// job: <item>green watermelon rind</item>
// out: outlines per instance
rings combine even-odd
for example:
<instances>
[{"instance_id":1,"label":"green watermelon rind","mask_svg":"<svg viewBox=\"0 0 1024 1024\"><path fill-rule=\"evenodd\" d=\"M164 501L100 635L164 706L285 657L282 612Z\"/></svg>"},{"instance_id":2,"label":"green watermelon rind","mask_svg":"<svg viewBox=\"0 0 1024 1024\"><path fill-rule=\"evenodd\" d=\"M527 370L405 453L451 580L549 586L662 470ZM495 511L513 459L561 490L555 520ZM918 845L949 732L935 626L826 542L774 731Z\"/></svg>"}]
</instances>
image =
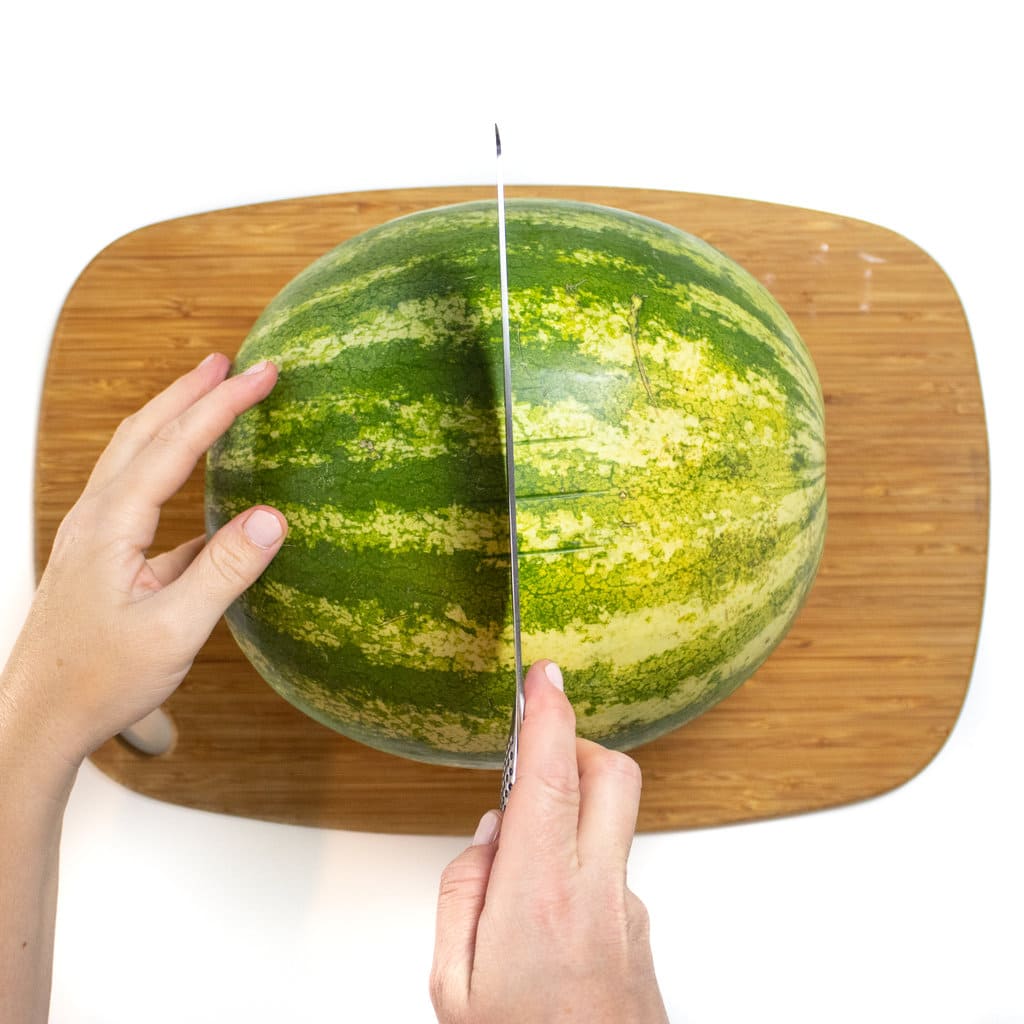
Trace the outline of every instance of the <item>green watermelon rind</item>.
<instances>
[{"instance_id":1,"label":"green watermelon rind","mask_svg":"<svg viewBox=\"0 0 1024 1024\"><path fill-rule=\"evenodd\" d=\"M786 633L813 584L826 530L823 400L812 358L783 310L756 279L709 245L668 225L609 208L550 200L511 200L507 206L514 372L513 394L524 655L558 660L583 734L623 750L662 735L722 700L755 671ZM413 214L373 229L329 252L285 287L260 316L238 354L236 371L268 357L280 367L280 379L271 398L244 415L209 454L206 523L211 532L255 501L276 505L290 520L289 540L264 575L228 612L229 628L250 660L279 693L314 718L360 741L410 758L450 764L498 767L503 755L512 698L496 207L482 201Z\"/></svg>"}]
</instances>

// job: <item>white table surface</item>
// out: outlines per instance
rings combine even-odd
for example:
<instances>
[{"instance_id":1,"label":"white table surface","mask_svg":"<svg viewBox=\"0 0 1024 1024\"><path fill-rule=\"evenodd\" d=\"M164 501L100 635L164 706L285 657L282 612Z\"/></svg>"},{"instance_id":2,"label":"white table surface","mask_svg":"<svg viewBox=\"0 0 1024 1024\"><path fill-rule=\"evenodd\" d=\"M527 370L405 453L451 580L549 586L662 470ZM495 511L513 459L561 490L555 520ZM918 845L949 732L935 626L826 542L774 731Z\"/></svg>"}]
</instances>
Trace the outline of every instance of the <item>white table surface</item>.
<instances>
[{"instance_id":1,"label":"white table surface","mask_svg":"<svg viewBox=\"0 0 1024 1024\"><path fill-rule=\"evenodd\" d=\"M1023 777L1024 675L1015 646L1021 635L1019 519L1022 229L1020 135L1023 85L1008 4L720 4L716 11L636 0L612 7L526 0L501 11L481 3L327 5L182 3L24 4L0 26L3 339L0 406L7 465L0 520L5 545L0 583L0 656L9 650L32 594L31 497L35 415L53 321L77 273L107 242L148 222L241 203L355 189L490 182L492 120L502 125L508 181L656 187L763 199L858 217L900 231L936 258L958 289L973 331L986 401L992 472L991 558L983 629L968 699L951 739L924 773L889 795L851 807L773 822L637 838L630 883L650 907L657 967L673 1022L848 1022L1024 1022L1024 898L1020 784ZM277 826L175 808L135 796L86 764L72 795L64 829L52 1017L58 1023L431 1021L427 983L437 876L463 840L356 834Z\"/></svg>"}]
</instances>

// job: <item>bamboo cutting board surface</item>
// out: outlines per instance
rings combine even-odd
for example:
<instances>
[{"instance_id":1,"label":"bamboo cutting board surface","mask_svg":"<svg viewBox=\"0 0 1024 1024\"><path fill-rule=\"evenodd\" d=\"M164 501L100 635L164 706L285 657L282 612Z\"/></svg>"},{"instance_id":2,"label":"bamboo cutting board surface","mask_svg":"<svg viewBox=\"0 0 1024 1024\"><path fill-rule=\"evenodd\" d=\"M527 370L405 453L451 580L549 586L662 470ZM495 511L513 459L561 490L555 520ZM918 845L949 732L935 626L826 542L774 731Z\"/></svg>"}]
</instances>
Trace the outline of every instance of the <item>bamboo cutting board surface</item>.
<instances>
[{"instance_id":1,"label":"bamboo cutting board surface","mask_svg":"<svg viewBox=\"0 0 1024 1024\"><path fill-rule=\"evenodd\" d=\"M955 291L938 265L905 238L869 223L796 208L695 194L587 187L509 187L508 195L573 198L628 209L679 226L723 250L765 283L789 313L816 360L826 400L829 528L825 554L812 595L785 641L752 679L710 713L633 752L645 773L639 830L676 829L785 815L847 803L885 792L913 777L936 754L955 723L969 682L980 623L987 551L988 454L980 387L969 331ZM36 465L36 558L41 572L58 526L118 422L213 349L233 355L264 305L305 265L346 238L381 222L426 207L493 196L493 189L461 187L354 193L268 203L191 216L146 227L116 241L95 258L72 286L56 326L42 397ZM374 751L329 731L279 698L248 665L222 622L167 707L179 733L171 752L151 758L114 739L92 757L109 776L145 795L193 807L281 822L384 832L470 834L482 812L496 803L500 773L427 766ZM171 547L203 530L201 466L165 510L156 546Z\"/></svg>"}]
</instances>

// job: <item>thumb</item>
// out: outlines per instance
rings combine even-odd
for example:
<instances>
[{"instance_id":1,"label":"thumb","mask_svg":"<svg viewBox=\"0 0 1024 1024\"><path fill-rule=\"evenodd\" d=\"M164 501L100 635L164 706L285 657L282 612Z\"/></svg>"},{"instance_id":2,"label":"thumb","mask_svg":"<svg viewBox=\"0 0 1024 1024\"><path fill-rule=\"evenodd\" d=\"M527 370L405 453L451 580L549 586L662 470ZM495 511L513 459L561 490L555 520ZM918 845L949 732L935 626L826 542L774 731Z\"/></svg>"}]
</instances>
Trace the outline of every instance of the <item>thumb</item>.
<instances>
[{"instance_id":1,"label":"thumb","mask_svg":"<svg viewBox=\"0 0 1024 1024\"><path fill-rule=\"evenodd\" d=\"M259 578L280 548L287 532L287 524L281 512L266 506L258 506L235 517L214 534L184 572L164 591L206 637L231 603Z\"/></svg>"},{"instance_id":2,"label":"thumb","mask_svg":"<svg viewBox=\"0 0 1024 1024\"><path fill-rule=\"evenodd\" d=\"M450 863L442 873L439 889L434 956L430 982L431 997L439 1017L466 1005L469 993L478 922L483 909L501 822L501 812L491 809L481 818L471 845Z\"/></svg>"}]
</instances>

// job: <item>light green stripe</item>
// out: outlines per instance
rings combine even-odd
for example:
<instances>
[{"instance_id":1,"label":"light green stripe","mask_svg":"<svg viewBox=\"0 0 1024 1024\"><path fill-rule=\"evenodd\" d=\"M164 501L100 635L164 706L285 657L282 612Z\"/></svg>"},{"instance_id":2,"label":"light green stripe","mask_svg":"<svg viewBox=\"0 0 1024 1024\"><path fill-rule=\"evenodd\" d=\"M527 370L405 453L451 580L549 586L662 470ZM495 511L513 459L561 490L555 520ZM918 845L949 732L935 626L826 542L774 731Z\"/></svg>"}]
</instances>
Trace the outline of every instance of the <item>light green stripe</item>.
<instances>
[{"instance_id":1,"label":"light green stripe","mask_svg":"<svg viewBox=\"0 0 1024 1024\"><path fill-rule=\"evenodd\" d=\"M603 549L602 563L609 568L628 559L653 566L669 561L680 549L693 549L728 532L751 531L773 534L799 522L824 498L824 479L808 486L800 486L771 500L723 486L712 508L710 502L698 509L681 508L671 492L666 494L664 508L651 503L649 517L636 519L625 529L619 522L595 521L593 512L573 508L554 499L520 501L517 516L521 555L563 552L576 543ZM372 550L450 555L458 551L474 552L488 559L508 557L508 521L504 512L485 512L453 505L447 508L404 510L380 501L370 513L327 504L316 506L281 501L275 506L287 517L290 541L309 547L325 545L344 551ZM217 507L218 519L228 520L248 507L246 499L224 500ZM665 536L665 523L672 523L671 536Z\"/></svg>"},{"instance_id":2,"label":"light green stripe","mask_svg":"<svg viewBox=\"0 0 1024 1024\"><path fill-rule=\"evenodd\" d=\"M483 286L476 291L472 305L460 294L412 299L362 313L343 333L322 329L296 333L279 340L284 342L276 351L261 351L261 357L274 361L282 370L327 365L349 350L415 339L418 348L456 345L465 332L476 338L482 328L491 333L500 322L499 291ZM516 290L510 297L510 317L516 327L519 346L545 348L571 340L580 353L607 366L625 370L633 366L635 357L631 332L631 305L608 302L582 304L564 289L536 288ZM817 381L804 362L795 358L777 335L743 307L706 288L691 284L674 284L670 289L683 308L697 308L732 328L753 337L776 355L781 365L801 383L809 397L817 393ZM703 372L714 367L714 353L706 338L682 335L660 317L645 314L642 320L643 358L688 381L700 380ZM294 310L302 311L305 306L339 298L334 293L352 283L327 289ZM257 340L282 325L263 325L252 337ZM355 295L363 286L352 286ZM783 392L775 385L778 398Z\"/></svg>"},{"instance_id":3,"label":"light green stripe","mask_svg":"<svg viewBox=\"0 0 1024 1024\"><path fill-rule=\"evenodd\" d=\"M272 360L283 372L313 366L324 367L351 350L415 339L418 347L454 346L464 343L463 339L476 337L480 325L488 319L478 306L469 304L463 295L453 294L399 302L395 307L364 312L340 334L329 328L320 328L278 337L282 324L272 324L255 332L252 343L247 338L246 347L269 333L279 347L269 350L260 349L260 358ZM303 305L315 304L331 297L321 293Z\"/></svg>"},{"instance_id":4,"label":"light green stripe","mask_svg":"<svg viewBox=\"0 0 1024 1024\"><path fill-rule=\"evenodd\" d=\"M269 628L316 648L334 649L355 645L369 661L384 667L405 666L425 671L490 672L512 663L510 622L473 622L459 605L448 606L442 619L422 614L415 605L397 616L372 599L350 605L309 594L272 580L262 584L262 620ZM611 609L598 621L571 620L555 630L523 633L523 649L530 660L557 651L563 667L574 671L604 662L623 668L684 645L699 634L729 631L740 619L763 616L765 596L795 574L822 539L823 516L818 526L799 536L792 545L766 565L756 580L734 584L718 603L708 606L695 595L661 605L633 610Z\"/></svg>"},{"instance_id":5,"label":"light green stripe","mask_svg":"<svg viewBox=\"0 0 1024 1024\"><path fill-rule=\"evenodd\" d=\"M615 466L654 469L685 465L698 468L707 453L724 448L755 452L763 459L770 448L791 453L797 446L805 448L809 462L821 462L820 431L809 423L796 439L789 438L791 410L772 379L749 370L743 378L729 372L704 373L697 355L691 372L677 374L673 383L685 394L688 413L677 408L638 403L617 424L606 422L572 397L542 405L515 401L513 408L517 466L531 467L542 476L565 475L580 465L581 458L592 458ZM214 450L211 466L232 471L258 471L288 465L309 466L342 458L383 473L406 463L474 452L493 455L504 449L503 423L493 410L468 403L455 405L431 397L403 401L400 382L391 396L379 397L348 393L272 408L268 414L243 417L233 426L229 444ZM314 447L309 442L340 433L330 426L344 417L359 425L353 435ZM621 346L624 359L630 346L628 340Z\"/></svg>"},{"instance_id":6,"label":"light green stripe","mask_svg":"<svg viewBox=\"0 0 1024 1024\"><path fill-rule=\"evenodd\" d=\"M289 322L305 314L325 302L342 302L351 297L361 295L368 289L401 275L410 264L382 264L367 272L344 280L323 289L301 302L268 312L246 339L247 344L255 344L268 335L278 333L285 329ZM320 270L322 265L318 262L303 272L307 274ZM343 256L351 257L351 253L341 249Z\"/></svg>"},{"instance_id":7,"label":"light green stripe","mask_svg":"<svg viewBox=\"0 0 1024 1024\"><path fill-rule=\"evenodd\" d=\"M269 627L314 647L336 649L347 646L357 646L368 660L382 666L407 665L422 670L477 672L489 671L511 650L509 630L496 623L471 623L459 605L448 606L444 620L423 616L413 607L397 616L387 611L377 601L362 601L350 606L303 592L275 581L266 581L263 588L265 602L263 620Z\"/></svg>"},{"instance_id":8,"label":"light green stripe","mask_svg":"<svg viewBox=\"0 0 1024 1024\"><path fill-rule=\"evenodd\" d=\"M360 513L329 505L316 507L286 503L280 507L295 535L295 539L309 546L324 544L340 549L354 551L372 549L393 552L412 552L450 555L458 551L473 551L485 556L508 558L508 520L505 514L482 512L453 505L446 509L405 511L381 502L371 513Z\"/></svg>"}]
</instances>

